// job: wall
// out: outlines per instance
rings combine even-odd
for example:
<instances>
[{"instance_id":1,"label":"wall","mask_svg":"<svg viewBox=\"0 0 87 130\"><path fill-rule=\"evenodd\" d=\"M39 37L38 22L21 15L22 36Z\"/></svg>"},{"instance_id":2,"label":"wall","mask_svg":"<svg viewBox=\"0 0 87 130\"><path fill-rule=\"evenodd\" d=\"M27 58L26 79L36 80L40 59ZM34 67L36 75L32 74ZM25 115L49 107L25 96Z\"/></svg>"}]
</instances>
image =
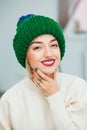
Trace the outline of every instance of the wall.
<instances>
[{"instance_id":1,"label":"wall","mask_svg":"<svg viewBox=\"0 0 87 130\"><path fill-rule=\"evenodd\" d=\"M65 56L61 64L61 70L67 73L73 74L78 76L86 80L87 82L87 19L85 11L86 13L87 11L87 0L78 0L76 1L80 1L74 13L74 14L69 21L64 31L66 42L66 51ZM78 26L75 25L77 24ZM78 21L78 25L77 23Z\"/></svg>"},{"instance_id":2,"label":"wall","mask_svg":"<svg viewBox=\"0 0 87 130\"><path fill-rule=\"evenodd\" d=\"M75 17L73 16L68 23L67 27L65 28L64 32L66 43L66 50L64 58L61 63L61 70L64 72L78 76L86 80L87 80L87 64L86 66L87 60L87 52L86 54L87 50L87 33L76 33L75 30L74 21Z\"/></svg>"},{"instance_id":3,"label":"wall","mask_svg":"<svg viewBox=\"0 0 87 130\"><path fill-rule=\"evenodd\" d=\"M17 82L24 78L26 76L25 69L22 68L18 63L15 57L13 50L12 42L14 34L15 34L16 24L19 17L28 13L32 13L46 15L51 17L55 19L56 21L58 18L58 0L37 0L39 1L31 0L12 0L4 0L0 1L0 89L1 91L5 91Z\"/></svg>"}]
</instances>

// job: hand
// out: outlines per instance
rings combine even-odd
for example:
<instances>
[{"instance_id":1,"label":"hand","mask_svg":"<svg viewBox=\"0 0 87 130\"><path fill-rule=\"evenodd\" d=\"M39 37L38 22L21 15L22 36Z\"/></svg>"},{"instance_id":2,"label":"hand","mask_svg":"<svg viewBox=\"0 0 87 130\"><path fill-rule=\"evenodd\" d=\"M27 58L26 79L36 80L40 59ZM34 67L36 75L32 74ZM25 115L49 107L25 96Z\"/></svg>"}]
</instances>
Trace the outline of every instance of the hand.
<instances>
[{"instance_id":1,"label":"hand","mask_svg":"<svg viewBox=\"0 0 87 130\"><path fill-rule=\"evenodd\" d=\"M58 91L58 86L56 78L56 71L53 75L53 78L48 77L48 76L43 73L38 69L37 71L33 71L33 80L35 84L45 96L50 96L54 94Z\"/></svg>"}]
</instances>

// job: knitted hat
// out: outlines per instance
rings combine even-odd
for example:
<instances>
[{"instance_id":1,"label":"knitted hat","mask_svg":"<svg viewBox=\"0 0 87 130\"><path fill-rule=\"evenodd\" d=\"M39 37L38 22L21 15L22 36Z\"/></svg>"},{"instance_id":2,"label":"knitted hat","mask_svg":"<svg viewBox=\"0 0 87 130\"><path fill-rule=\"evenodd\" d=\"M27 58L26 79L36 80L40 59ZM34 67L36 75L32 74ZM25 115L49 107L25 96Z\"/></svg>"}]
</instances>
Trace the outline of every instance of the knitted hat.
<instances>
[{"instance_id":1,"label":"knitted hat","mask_svg":"<svg viewBox=\"0 0 87 130\"><path fill-rule=\"evenodd\" d=\"M24 67L26 66L25 64L26 54L29 46L32 41L33 40L37 37L43 34L50 34L52 35L57 39L59 46L61 54L61 60L64 55L65 49L65 41L62 29L61 27L57 22L50 18L45 16L36 15L32 14L31 14L24 16L20 17L18 22L17 25L16 33L13 40L13 46L15 53L16 56L19 63Z\"/></svg>"}]
</instances>

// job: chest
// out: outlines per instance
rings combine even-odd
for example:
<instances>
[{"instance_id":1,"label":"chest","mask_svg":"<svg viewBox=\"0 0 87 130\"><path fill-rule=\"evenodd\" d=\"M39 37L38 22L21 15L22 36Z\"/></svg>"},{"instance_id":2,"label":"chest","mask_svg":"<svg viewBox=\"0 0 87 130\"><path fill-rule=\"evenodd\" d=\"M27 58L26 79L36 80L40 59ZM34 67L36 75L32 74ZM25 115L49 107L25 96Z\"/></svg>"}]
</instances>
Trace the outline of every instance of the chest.
<instances>
[{"instance_id":1,"label":"chest","mask_svg":"<svg viewBox=\"0 0 87 130\"><path fill-rule=\"evenodd\" d=\"M48 102L45 99L37 97L36 95L36 97L34 96L33 98L29 98L32 96L24 98L23 99L18 101L17 99L16 105L11 106L11 113L13 128L15 130L26 130L24 129L29 130L55 130L54 128L54 124L52 116L52 112L50 110Z\"/></svg>"}]
</instances>

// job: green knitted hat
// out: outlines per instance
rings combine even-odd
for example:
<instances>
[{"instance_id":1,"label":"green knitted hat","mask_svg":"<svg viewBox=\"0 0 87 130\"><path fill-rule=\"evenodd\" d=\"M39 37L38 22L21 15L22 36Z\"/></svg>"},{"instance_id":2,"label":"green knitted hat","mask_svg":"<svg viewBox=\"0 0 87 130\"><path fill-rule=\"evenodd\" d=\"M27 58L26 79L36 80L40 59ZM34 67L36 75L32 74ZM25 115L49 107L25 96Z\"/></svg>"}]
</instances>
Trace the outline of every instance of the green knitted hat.
<instances>
[{"instance_id":1,"label":"green knitted hat","mask_svg":"<svg viewBox=\"0 0 87 130\"><path fill-rule=\"evenodd\" d=\"M45 16L36 15L32 14L31 14L24 16L20 17L19 22L18 20L17 26L16 33L13 40L13 46L15 53L16 56L19 63L24 67L26 66L25 63L26 55L28 48L32 41L33 40L37 37L43 34L50 34L52 35L57 39L61 53L61 60L64 55L65 49L65 41L62 29L61 27L57 22L50 18Z\"/></svg>"}]
</instances>

